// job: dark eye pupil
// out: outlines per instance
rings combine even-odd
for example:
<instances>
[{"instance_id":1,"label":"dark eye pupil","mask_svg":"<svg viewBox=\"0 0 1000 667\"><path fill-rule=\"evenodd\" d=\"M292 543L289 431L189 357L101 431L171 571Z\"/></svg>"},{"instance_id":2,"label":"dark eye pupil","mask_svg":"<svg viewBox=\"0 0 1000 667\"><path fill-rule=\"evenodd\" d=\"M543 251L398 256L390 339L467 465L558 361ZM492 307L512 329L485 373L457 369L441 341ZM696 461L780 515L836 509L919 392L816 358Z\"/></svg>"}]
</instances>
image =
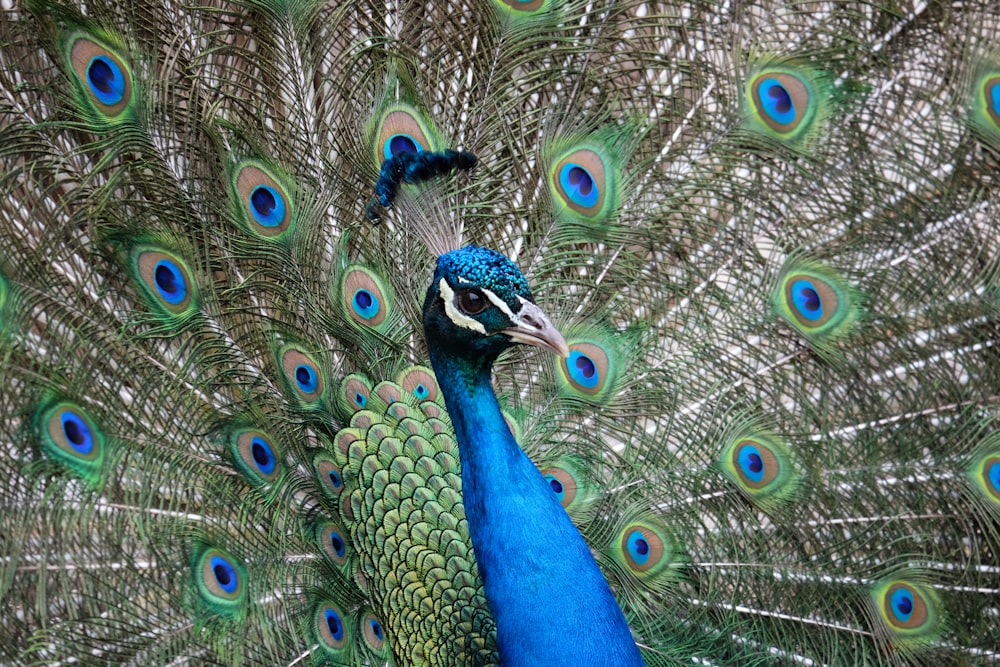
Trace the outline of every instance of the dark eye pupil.
<instances>
[{"instance_id":1,"label":"dark eye pupil","mask_svg":"<svg viewBox=\"0 0 1000 667\"><path fill-rule=\"evenodd\" d=\"M487 307L486 299L476 291L468 290L459 293L457 299L459 308L466 314L476 314L482 312Z\"/></svg>"}]
</instances>

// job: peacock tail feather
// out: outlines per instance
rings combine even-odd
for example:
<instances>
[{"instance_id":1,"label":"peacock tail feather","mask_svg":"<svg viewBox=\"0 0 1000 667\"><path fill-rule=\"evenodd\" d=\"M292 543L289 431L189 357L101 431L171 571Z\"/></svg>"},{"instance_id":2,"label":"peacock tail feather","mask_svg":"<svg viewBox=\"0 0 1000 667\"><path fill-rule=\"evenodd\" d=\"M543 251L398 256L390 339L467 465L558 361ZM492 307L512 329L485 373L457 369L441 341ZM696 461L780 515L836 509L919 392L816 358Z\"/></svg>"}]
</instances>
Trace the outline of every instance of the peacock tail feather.
<instances>
[{"instance_id":1,"label":"peacock tail feather","mask_svg":"<svg viewBox=\"0 0 1000 667\"><path fill-rule=\"evenodd\" d=\"M291 0L176 2L9 0L0 15L0 660L9 665L498 665L496 627L469 532L458 443L422 332L422 306L438 254L470 242L513 258L570 349L564 359L519 347L500 357L493 380L506 423L582 534L615 595L647 665L983 665L1000 663L1000 10L996 2L715 2L479 0L446 3ZM535 554L504 553L516 572ZM600 640L605 628L574 617Z\"/></svg>"}]
</instances>

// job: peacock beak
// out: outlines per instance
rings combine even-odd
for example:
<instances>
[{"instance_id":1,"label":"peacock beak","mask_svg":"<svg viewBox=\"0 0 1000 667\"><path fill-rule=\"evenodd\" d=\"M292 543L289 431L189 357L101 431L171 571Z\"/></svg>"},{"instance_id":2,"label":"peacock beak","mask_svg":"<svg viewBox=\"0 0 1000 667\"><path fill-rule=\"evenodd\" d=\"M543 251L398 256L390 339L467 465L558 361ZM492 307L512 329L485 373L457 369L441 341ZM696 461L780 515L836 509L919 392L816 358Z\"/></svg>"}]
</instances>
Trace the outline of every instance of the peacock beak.
<instances>
[{"instance_id":1,"label":"peacock beak","mask_svg":"<svg viewBox=\"0 0 1000 667\"><path fill-rule=\"evenodd\" d=\"M568 346L562 334L553 326L548 317L537 305L526 300L522 300L522 304L514 319L514 326L500 331L509 336L512 341L546 349L564 358L568 357L570 353Z\"/></svg>"}]
</instances>

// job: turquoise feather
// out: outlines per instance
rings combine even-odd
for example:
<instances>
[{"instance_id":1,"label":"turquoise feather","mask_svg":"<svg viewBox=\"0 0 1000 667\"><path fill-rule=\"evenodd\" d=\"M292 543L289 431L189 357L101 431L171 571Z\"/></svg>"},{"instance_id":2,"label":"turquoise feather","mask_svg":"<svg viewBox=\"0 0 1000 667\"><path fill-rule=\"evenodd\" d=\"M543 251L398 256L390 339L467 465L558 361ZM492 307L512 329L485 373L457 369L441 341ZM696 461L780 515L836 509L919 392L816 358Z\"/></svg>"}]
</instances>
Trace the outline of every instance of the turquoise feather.
<instances>
[{"instance_id":1,"label":"turquoise feather","mask_svg":"<svg viewBox=\"0 0 1000 667\"><path fill-rule=\"evenodd\" d=\"M0 664L509 666L518 664L775 665L986 665L1000 661L1000 414L997 331L1000 306L1000 154L995 3L687 3L466 0L456 3L247 0L230 2L11 0L0 15L0 566ZM566 340L566 350L511 332L529 296ZM455 298L475 288L484 310L464 315Z\"/></svg>"}]
</instances>

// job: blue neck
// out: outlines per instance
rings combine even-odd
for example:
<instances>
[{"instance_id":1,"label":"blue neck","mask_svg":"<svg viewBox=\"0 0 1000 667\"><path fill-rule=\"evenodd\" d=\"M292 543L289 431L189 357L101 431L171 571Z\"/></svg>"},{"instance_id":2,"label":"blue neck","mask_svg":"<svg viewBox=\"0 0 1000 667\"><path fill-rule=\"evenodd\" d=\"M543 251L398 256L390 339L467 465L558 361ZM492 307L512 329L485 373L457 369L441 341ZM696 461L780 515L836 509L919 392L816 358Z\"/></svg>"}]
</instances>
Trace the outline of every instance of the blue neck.
<instances>
[{"instance_id":1,"label":"blue neck","mask_svg":"<svg viewBox=\"0 0 1000 667\"><path fill-rule=\"evenodd\" d=\"M460 449L464 504L473 546L490 608L496 620L498 646L503 667L535 667L552 665L637 667L644 665L623 615L589 549L536 467L520 448L507 427L491 385L491 362L474 369L468 361L431 349L431 362L444 396Z\"/></svg>"}]
</instances>

